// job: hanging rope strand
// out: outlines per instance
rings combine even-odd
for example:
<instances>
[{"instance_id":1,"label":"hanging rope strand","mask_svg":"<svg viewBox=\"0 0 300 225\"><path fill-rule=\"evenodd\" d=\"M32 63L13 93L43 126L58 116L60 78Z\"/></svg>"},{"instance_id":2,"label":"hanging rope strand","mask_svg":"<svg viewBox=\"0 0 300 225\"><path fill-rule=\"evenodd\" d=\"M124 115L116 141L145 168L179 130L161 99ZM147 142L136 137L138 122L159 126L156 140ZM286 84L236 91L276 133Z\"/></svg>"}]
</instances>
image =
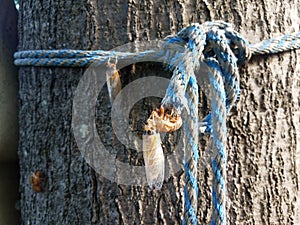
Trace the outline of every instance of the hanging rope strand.
<instances>
[{"instance_id":1,"label":"hanging rope strand","mask_svg":"<svg viewBox=\"0 0 300 225\"><path fill-rule=\"evenodd\" d=\"M174 107L177 113L181 114L183 107L185 107L187 116L184 120L184 138L183 142L185 147L184 152L184 169L185 175L184 198L184 216L182 224L190 224L197 225L197 211L198 205L197 200L198 196L197 169L199 156L198 149L198 87L196 78L194 72L200 67L199 58L202 54L204 48L205 36L202 31L201 26L197 24L180 31L176 37L168 38L168 42L179 41L185 40L187 43L187 48L183 55L184 56L175 68L174 72L162 103L166 107ZM170 65L170 67L174 67L176 65Z\"/></svg>"},{"instance_id":2,"label":"hanging rope strand","mask_svg":"<svg viewBox=\"0 0 300 225\"><path fill-rule=\"evenodd\" d=\"M189 119L186 119L184 125L185 134L184 138L185 148L184 163L185 181L184 192L185 206L183 224L190 224L197 225L198 193L198 182L197 184L198 171L197 169L199 156L198 149L198 89L197 82L194 76L190 76L189 85L187 91L187 95L189 99L189 111L190 109Z\"/></svg>"},{"instance_id":3,"label":"hanging rope strand","mask_svg":"<svg viewBox=\"0 0 300 225\"><path fill-rule=\"evenodd\" d=\"M226 203L226 162L227 160L226 145L226 97L222 77L222 73L218 63L215 59L208 59L206 62L211 69L209 73L212 95L211 102L212 100L212 120L213 124L212 139L212 144L211 148L213 149L212 166L213 170L212 191L212 206L213 208L211 225L226 225L226 209L225 211Z\"/></svg>"}]
</instances>

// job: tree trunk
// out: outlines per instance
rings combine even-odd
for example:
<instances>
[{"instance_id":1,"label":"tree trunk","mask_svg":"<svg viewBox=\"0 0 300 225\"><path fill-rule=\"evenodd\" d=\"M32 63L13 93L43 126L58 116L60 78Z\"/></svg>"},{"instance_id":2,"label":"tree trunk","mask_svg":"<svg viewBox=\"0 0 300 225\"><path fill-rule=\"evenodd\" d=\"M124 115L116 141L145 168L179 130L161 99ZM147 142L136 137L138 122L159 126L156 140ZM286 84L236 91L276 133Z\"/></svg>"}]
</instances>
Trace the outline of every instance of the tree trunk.
<instances>
[{"instance_id":1,"label":"tree trunk","mask_svg":"<svg viewBox=\"0 0 300 225\"><path fill-rule=\"evenodd\" d=\"M128 186L113 182L94 172L81 155L74 138L71 124L74 93L85 70L70 68L40 68L22 67L19 72L20 120L20 140L19 144L20 172L21 210L23 224L181 224L183 205L183 187L184 175L179 172L166 181L160 191L151 191L148 187ZM269 56L255 57L245 66L241 68L241 96L228 121L228 142L227 187L228 202L226 206L228 224L300 224L299 174L300 152L299 110L300 72L299 64L300 51L291 51L283 54ZM151 40L173 34L192 22L202 23L209 20L224 20L232 23L238 31L252 43L275 36L299 30L299 5L285 0L278 3L268 0L258 2L216 1L114 1L80 0L51 1L29 0L20 2L19 33L19 50L38 49L110 49L134 40ZM99 133L105 146L116 159L134 165L141 165L142 157L131 149L124 147L113 133L110 117L110 105L107 92L104 88L98 98L96 115ZM209 155L205 150L209 137L201 137L199 153L202 160L198 167L199 200L197 217L199 224L208 224L211 216L211 180L212 174ZM121 73L123 87L130 82L147 75L163 73L161 66L154 64L143 65L125 68ZM140 132L149 112L159 100L152 98L137 104L132 111L132 126ZM43 192L35 192L30 185L30 176L40 170L43 175L41 182ZM200 94L200 111L205 115L209 110L204 95ZM167 140L174 140L173 135L164 140L167 151L172 151L174 143L168 144Z\"/></svg>"}]
</instances>

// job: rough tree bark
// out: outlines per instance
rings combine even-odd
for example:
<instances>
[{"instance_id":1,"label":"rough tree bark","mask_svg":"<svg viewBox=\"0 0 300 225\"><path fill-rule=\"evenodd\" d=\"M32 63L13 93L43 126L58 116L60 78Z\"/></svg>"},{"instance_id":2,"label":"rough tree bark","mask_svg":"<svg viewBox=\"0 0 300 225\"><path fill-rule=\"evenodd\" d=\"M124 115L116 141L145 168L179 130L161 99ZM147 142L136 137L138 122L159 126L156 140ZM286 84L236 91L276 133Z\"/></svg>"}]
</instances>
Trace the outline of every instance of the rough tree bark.
<instances>
[{"instance_id":1,"label":"rough tree bark","mask_svg":"<svg viewBox=\"0 0 300 225\"><path fill-rule=\"evenodd\" d=\"M74 92L83 73L84 69L40 68L22 67L19 73L20 91L20 139L19 143L21 210L23 224L180 224L182 215L183 179L182 173L175 175L165 183L161 191L151 191L145 187L133 187L115 184L96 174L81 156L74 139L71 127L72 103ZM299 106L300 76L300 51L292 51L282 54L253 58L245 67L241 68L241 98L228 122L228 160L227 183L229 200L227 206L229 224L300 224L299 170L300 156L300 111ZM101 0L56 1L28 0L21 1L19 23L19 50L38 49L109 49L134 40L149 40L175 33L190 23L221 19L233 23L238 31L252 42L299 30L299 3L286 0L279 1L265 0L256 2L231 0L201 1L192 0L186 1L115 1ZM137 163L142 160L129 149L125 149L112 134L107 94L99 96L97 117L100 124L99 129L108 149L112 149L117 158L126 162ZM202 160L199 166L199 199L198 218L199 224L209 224L211 209L211 171L208 156L205 150L208 139L203 136L199 150ZM44 174L44 192L36 193L32 190L29 181L30 174L40 169ZM134 75L130 68L123 73L122 82L127 83L146 74L145 70L136 70ZM207 113L209 108L206 103L205 96L201 95L200 112ZM143 107L133 111L133 117L150 109L143 102Z\"/></svg>"}]
</instances>

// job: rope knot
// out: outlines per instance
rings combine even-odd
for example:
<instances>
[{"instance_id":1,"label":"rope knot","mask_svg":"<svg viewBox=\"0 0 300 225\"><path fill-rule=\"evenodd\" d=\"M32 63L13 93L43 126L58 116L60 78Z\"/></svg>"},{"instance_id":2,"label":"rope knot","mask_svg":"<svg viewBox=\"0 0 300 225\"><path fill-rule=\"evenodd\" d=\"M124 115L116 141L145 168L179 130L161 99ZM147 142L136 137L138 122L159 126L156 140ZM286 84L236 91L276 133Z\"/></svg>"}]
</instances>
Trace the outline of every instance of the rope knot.
<instances>
[{"instance_id":1,"label":"rope knot","mask_svg":"<svg viewBox=\"0 0 300 225\"><path fill-rule=\"evenodd\" d=\"M205 49L206 54L213 50L214 42L215 44L218 40L220 42L219 43L224 45L228 45L230 49L237 59L238 64L245 64L251 57L251 52L249 42L241 36L238 32L234 30L231 24L221 21L215 21L213 22L207 22L202 25L207 29L207 45Z\"/></svg>"},{"instance_id":2,"label":"rope knot","mask_svg":"<svg viewBox=\"0 0 300 225\"><path fill-rule=\"evenodd\" d=\"M174 54L169 61L170 67L173 71L173 75L165 96L162 102L164 105L173 106L176 112L181 113L183 105L188 109L188 116L183 119L183 123L184 131L186 135L184 139L185 147L185 168L186 187L184 221L190 224L197 224L196 219L198 188L196 180L197 176L198 152L198 132L211 134L213 139L211 147L214 153L213 160L213 169L214 173L213 182L213 211L212 224L226 224L226 214L223 209L226 203L226 151L226 117L231 108L238 99L240 93L238 64L244 64L251 56L249 44L238 32L234 31L231 24L221 21L203 23L201 24L196 23L182 29L176 36L169 36L166 40L165 47L170 47L174 43L184 48ZM208 68L209 85L211 94L211 102L212 112L206 117L202 121L198 122L198 89L195 74L200 72L200 61L204 62ZM154 114L160 115L160 111L154 111ZM177 98L182 103L187 104L178 104ZM189 161L189 156L193 159Z\"/></svg>"},{"instance_id":3,"label":"rope knot","mask_svg":"<svg viewBox=\"0 0 300 225\"><path fill-rule=\"evenodd\" d=\"M177 35L167 37L165 46L176 43L184 49L175 54L169 62L170 67L173 71L174 75L163 102L164 105L173 105L176 111L180 113L182 107L186 105L186 104L181 105L175 100L179 98L181 103L185 101L184 94L186 90L188 80L193 78L193 73L199 71L199 61L205 62L208 67L212 70L217 68L220 70L221 78L218 82L224 82L226 101L226 112L228 113L239 97L240 92L238 64L244 64L251 56L250 45L239 33L234 30L231 24L221 21L216 21L212 22L207 22L202 24L194 23L178 32ZM201 133L211 133L212 124L211 115L200 121L199 128ZM177 84L176 80L181 80L181 85ZM184 79L182 77L187 73Z\"/></svg>"}]
</instances>

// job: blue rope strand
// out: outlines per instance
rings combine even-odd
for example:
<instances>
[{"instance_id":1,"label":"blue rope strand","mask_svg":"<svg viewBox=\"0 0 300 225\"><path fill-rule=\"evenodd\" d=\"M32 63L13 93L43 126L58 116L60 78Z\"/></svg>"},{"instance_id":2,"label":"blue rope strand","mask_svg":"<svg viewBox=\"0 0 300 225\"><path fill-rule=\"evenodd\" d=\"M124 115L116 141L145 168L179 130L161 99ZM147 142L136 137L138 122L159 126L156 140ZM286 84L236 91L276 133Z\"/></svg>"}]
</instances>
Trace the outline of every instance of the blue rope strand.
<instances>
[{"instance_id":1,"label":"blue rope strand","mask_svg":"<svg viewBox=\"0 0 300 225\"><path fill-rule=\"evenodd\" d=\"M212 59L208 59L206 63L210 66L211 70L209 74L212 88L212 120L214 128L212 132L213 142L212 146L213 150L212 169L213 167L213 182L212 193L213 207L212 224L219 224L226 225L226 214L225 210L226 202L226 186L225 182L226 178L226 163L227 159L226 152L226 112L225 89L223 85L222 76L219 69L214 69L219 67L217 62Z\"/></svg>"},{"instance_id":2,"label":"blue rope strand","mask_svg":"<svg viewBox=\"0 0 300 225\"><path fill-rule=\"evenodd\" d=\"M202 53L205 40L205 36L203 36L199 26L193 26L184 31L184 29L177 35L188 43L187 48L177 66L172 64L171 67L175 67L174 72L165 97L162 102L165 107L170 105L180 114L183 109L183 106L186 106L188 113L188 118L185 119L183 124L184 130L185 156L184 154L185 161L184 165L185 177L184 195L185 205L184 215L182 224L190 224L197 225L197 200L198 196L197 169L199 156L198 149L198 87L194 72L199 66L199 57ZM170 90L176 90L175 96L169 96ZM186 99L186 103L182 103L183 98ZM176 42L179 38L175 38ZM175 39L168 39L172 41ZM180 102L177 101L179 98Z\"/></svg>"}]
</instances>

